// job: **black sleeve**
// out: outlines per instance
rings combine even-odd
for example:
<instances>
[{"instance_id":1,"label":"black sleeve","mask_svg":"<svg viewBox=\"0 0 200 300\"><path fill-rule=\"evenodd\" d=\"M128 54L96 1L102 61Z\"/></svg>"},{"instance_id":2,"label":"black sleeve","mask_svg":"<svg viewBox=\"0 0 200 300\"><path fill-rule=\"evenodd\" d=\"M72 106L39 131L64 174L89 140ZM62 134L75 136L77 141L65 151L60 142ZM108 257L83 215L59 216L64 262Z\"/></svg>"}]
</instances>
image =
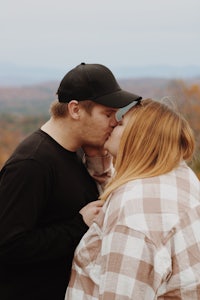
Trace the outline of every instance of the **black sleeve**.
<instances>
[{"instance_id":1,"label":"black sleeve","mask_svg":"<svg viewBox=\"0 0 200 300\"><path fill-rule=\"evenodd\" d=\"M46 202L47 191L49 187L49 174L44 170L33 160L27 160L8 165L2 169L0 180L0 261L11 263L29 263L42 261L52 259L57 259L73 255L74 250L81 238L88 228L79 212L72 220L63 220L47 226L38 226L38 220L41 216L45 208Z\"/></svg>"}]
</instances>

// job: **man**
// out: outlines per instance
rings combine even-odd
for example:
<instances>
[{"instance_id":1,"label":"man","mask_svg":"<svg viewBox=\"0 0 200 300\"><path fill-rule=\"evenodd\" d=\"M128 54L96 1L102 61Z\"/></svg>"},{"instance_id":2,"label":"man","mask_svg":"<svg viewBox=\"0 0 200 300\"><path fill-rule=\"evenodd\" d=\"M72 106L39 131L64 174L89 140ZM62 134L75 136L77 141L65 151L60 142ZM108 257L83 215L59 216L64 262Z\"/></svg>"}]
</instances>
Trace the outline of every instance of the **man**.
<instances>
[{"instance_id":1,"label":"man","mask_svg":"<svg viewBox=\"0 0 200 300\"><path fill-rule=\"evenodd\" d=\"M0 179L0 299L5 300L19 299L24 300L63 300L70 275L71 266L74 250L79 241L88 228L94 216L98 213L102 203L96 200L99 194L96 183L89 174L85 166L77 153L78 149L84 149L87 155L91 156L90 162L95 169L93 174L105 176L107 156L103 148L104 143L117 123L114 115L117 109L139 101L141 97L122 90L110 70L103 65L82 63L64 75L57 92L58 100L51 106L51 117L42 127L27 138L20 144L1 170ZM98 156L96 165L94 156Z\"/></svg>"}]
</instances>

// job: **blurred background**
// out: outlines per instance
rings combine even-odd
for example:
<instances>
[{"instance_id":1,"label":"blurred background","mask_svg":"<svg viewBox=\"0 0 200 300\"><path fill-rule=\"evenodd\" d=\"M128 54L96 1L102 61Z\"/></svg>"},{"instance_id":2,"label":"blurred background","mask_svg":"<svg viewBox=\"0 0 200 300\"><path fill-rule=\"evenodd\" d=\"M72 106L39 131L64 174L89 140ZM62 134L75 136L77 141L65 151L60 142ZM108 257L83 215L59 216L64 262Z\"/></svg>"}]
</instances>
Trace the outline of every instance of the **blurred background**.
<instances>
[{"instance_id":1,"label":"blurred background","mask_svg":"<svg viewBox=\"0 0 200 300\"><path fill-rule=\"evenodd\" d=\"M121 87L146 97L150 97L159 100L165 98L171 101L185 116L194 130L197 144L196 158L191 165L200 179L200 51L200 20L199 16L200 6L200 0L142 0L138 1L130 0L97 0L75 0L71 1L65 0L0 0L1 5L0 16L0 38L1 42L0 51L0 168L20 141L26 136L36 129L49 118L49 105L55 100L57 88L62 77L72 68L82 62L103 64L110 68L120 83Z\"/></svg>"}]
</instances>

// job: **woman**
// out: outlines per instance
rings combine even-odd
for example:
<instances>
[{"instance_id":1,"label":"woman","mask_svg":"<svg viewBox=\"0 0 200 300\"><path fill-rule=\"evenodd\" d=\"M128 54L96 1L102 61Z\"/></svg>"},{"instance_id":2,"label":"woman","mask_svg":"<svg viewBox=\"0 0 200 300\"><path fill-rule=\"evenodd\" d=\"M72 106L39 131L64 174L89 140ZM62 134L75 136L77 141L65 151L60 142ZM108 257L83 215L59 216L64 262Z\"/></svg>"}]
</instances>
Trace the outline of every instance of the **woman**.
<instances>
[{"instance_id":1,"label":"woman","mask_svg":"<svg viewBox=\"0 0 200 300\"><path fill-rule=\"evenodd\" d=\"M186 162L192 159L194 148L194 139L191 129L186 121L178 114L164 104L147 98L131 109L122 119L112 133L105 146L116 159L115 164L115 174L100 198L106 201L102 210L76 249L70 282L66 295L66 300L86 300L102 299L106 300L149 299L178 299L191 300L200 299L200 183L193 171L187 166Z\"/></svg>"}]
</instances>

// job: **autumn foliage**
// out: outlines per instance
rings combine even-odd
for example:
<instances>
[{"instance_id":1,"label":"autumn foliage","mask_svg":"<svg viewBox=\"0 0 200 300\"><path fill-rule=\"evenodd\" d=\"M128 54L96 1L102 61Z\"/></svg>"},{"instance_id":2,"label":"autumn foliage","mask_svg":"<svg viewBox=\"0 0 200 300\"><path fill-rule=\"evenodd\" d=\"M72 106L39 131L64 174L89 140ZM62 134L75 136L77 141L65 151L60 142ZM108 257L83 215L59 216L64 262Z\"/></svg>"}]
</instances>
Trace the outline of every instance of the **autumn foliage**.
<instances>
[{"instance_id":1,"label":"autumn foliage","mask_svg":"<svg viewBox=\"0 0 200 300\"><path fill-rule=\"evenodd\" d=\"M177 101L176 102L178 107L178 111L180 111L188 121L194 131L196 143L196 151L194 160L191 166L194 170L200 179L200 85L195 84L188 87L181 81L182 82L178 82L174 83L173 88L173 93L176 97Z\"/></svg>"},{"instance_id":2,"label":"autumn foliage","mask_svg":"<svg viewBox=\"0 0 200 300\"><path fill-rule=\"evenodd\" d=\"M48 118L49 105L54 99L52 96L55 89L55 83L49 86L47 85L33 88L7 89L0 88L0 169L20 141L33 131L40 127ZM152 81L151 79L147 80L133 80L121 81L121 87L144 96L142 98L152 98L156 100L171 101L175 108L183 114L190 124L194 131L196 142L196 152L194 161L190 165L200 179L200 80L195 82L189 83L182 80L168 80L168 81L160 79Z\"/></svg>"}]
</instances>

